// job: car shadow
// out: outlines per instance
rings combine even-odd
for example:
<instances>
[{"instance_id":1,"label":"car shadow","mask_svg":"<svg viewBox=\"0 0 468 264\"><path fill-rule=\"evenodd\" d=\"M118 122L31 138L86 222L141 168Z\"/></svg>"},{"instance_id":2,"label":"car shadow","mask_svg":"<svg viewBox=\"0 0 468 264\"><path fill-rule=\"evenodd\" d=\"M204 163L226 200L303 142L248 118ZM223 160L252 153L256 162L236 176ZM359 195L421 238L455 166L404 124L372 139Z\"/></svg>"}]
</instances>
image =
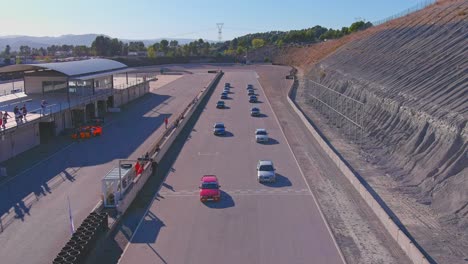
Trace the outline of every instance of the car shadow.
<instances>
[{"instance_id":1,"label":"car shadow","mask_svg":"<svg viewBox=\"0 0 468 264\"><path fill-rule=\"evenodd\" d=\"M276 188L287 187L292 186L292 184L288 178L278 173L276 173L276 182L274 183L270 183L262 182L261 184L265 185L266 186Z\"/></svg>"},{"instance_id":2,"label":"car shadow","mask_svg":"<svg viewBox=\"0 0 468 264\"><path fill-rule=\"evenodd\" d=\"M228 106L223 107L225 108L216 108L221 110L225 110L232 109Z\"/></svg>"},{"instance_id":3,"label":"car shadow","mask_svg":"<svg viewBox=\"0 0 468 264\"><path fill-rule=\"evenodd\" d=\"M262 113L255 116L251 116L253 117L258 118L265 118L269 116L267 115Z\"/></svg>"},{"instance_id":4,"label":"car shadow","mask_svg":"<svg viewBox=\"0 0 468 264\"><path fill-rule=\"evenodd\" d=\"M254 102L252 102L248 101L252 104L257 104L264 103L262 101L258 100Z\"/></svg>"},{"instance_id":5,"label":"car shadow","mask_svg":"<svg viewBox=\"0 0 468 264\"><path fill-rule=\"evenodd\" d=\"M224 137L233 137L234 135L234 134L228 131L225 131L225 134L221 135L217 135L215 136Z\"/></svg>"},{"instance_id":6,"label":"car shadow","mask_svg":"<svg viewBox=\"0 0 468 264\"><path fill-rule=\"evenodd\" d=\"M271 138L268 138L268 141L264 142L264 141L257 142L260 144L265 145L275 145L280 143L275 139Z\"/></svg>"},{"instance_id":7,"label":"car shadow","mask_svg":"<svg viewBox=\"0 0 468 264\"><path fill-rule=\"evenodd\" d=\"M211 201L205 202L203 204L208 207L214 209L221 209L233 207L235 206L235 203L232 197L227 193L221 190L221 199L219 202L215 202Z\"/></svg>"}]
</instances>

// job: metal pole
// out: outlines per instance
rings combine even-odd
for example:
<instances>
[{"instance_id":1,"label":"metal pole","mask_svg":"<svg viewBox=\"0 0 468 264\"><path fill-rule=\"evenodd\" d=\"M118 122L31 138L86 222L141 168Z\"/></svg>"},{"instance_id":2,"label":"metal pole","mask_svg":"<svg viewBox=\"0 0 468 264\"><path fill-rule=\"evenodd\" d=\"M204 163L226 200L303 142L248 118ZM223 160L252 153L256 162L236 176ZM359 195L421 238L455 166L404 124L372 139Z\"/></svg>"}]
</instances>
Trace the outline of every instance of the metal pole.
<instances>
[{"instance_id":1,"label":"metal pole","mask_svg":"<svg viewBox=\"0 0 468 264\"><path fill-rule=\"evenodd\" d=\"M121 174L121 160L119 160L119 186L118 184L119 188L120 195L119 196L119 200L122 199L122 181L121 177L122 179Z\"/></svg>"}]
</instances>

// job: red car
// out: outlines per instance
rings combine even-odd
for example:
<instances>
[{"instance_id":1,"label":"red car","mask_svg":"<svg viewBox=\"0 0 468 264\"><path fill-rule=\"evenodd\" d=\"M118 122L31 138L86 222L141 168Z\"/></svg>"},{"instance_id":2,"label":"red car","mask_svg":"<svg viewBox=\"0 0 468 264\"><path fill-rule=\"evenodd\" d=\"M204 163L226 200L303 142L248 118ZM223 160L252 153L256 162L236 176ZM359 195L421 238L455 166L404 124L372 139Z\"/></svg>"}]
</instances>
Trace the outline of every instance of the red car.
<instances>
[{"instance_id":1,"label":"red car","mask_svg":"<svg viewBox=\"0 0 468 264\"><path fill-rule=\"evenodd\" d=\"M221 196L220 187L217 177L214 175L204 175L201 179L201 183L199 187L200 189L200 201L202 202L213 201L217 202L220 201Z\"/></svg>"}]
</instances>

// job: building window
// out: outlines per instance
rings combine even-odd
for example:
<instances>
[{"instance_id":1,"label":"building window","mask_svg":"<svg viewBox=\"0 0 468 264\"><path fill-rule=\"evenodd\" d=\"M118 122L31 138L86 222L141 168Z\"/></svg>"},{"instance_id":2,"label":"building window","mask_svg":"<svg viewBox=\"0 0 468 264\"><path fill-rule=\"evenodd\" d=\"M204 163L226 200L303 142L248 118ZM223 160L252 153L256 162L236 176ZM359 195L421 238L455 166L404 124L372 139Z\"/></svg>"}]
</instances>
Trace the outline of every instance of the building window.
<instances>
[{"instance_id":1,"label":"building window","mask_svg":"<svg viewBox=\"0 0 468 264\"><path fill-rule=\"evenodd\" d=\"M43 81L42 84L43 88L43 92L45 93L62 92L66 92L67 84L67 82L65 81Z\"/></svg>"}]
</instances>

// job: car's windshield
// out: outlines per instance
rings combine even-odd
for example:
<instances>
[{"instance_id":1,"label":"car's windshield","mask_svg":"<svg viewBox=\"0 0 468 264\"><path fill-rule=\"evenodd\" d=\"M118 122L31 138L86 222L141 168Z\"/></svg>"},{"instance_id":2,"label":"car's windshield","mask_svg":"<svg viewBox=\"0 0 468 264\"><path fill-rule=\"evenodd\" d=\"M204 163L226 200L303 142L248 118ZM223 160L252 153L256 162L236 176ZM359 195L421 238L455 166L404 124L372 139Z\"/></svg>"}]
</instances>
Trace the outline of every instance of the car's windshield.
<instances>
[{"instance_id":1,"label":"car's windshield","mask_svg":"<svg viewBox=\"0 0 468 264\"><path fill-rule=\"evenodd\" d=\"M224 102L223 101L219 101L218 104L224 104Z\"/></svg>"},{"instance_id":2,"label":"car's windshield","mask_svg":"<svg viewBox=\"0 0 468 264\"><path fill-rule=\"evenodd\" d=\"M216 123L215 128L224 128L224 125L222 124L217 124Z\"/></svg>"},{"instance_id":3,"label":"car's windshield","mask_svg":"<svg viewBox=\"0 0 468 264\"><path fill-rule=\"evenodd\" d=\"M252 111L259 111L259 109L257 108L252 108L251 112Z\"/></svg>"},{"instance_id":4,"label":"car's windshield","mask_svg":"<svg viewBox=\"0 0 468 264\"><path fill-rule=\"evenodd\" d=\"M203 182L201 188L204 189L216 189L218 188L218 184L214 182Z\"/></svg>"},{"instance_id":5,"label":"car's windshield","mask_svg":"<svg viewBox=\"0 0 468 264\"><path fill-rule=\"evenodd\" d=\"M261 171L272 171L274 170L272 165L261 165L259 169Z\"/></svg>"},{"instance_id":6,"label":"car's windshield","mask_svg":"<svg viewBox=\"0 0 468 264\"><path fill-rule=\"evenodd\" d=\"M256 135L267 135L267 132L265 131L258 131L257 130Z\"/></svg>"}]
</instances>

